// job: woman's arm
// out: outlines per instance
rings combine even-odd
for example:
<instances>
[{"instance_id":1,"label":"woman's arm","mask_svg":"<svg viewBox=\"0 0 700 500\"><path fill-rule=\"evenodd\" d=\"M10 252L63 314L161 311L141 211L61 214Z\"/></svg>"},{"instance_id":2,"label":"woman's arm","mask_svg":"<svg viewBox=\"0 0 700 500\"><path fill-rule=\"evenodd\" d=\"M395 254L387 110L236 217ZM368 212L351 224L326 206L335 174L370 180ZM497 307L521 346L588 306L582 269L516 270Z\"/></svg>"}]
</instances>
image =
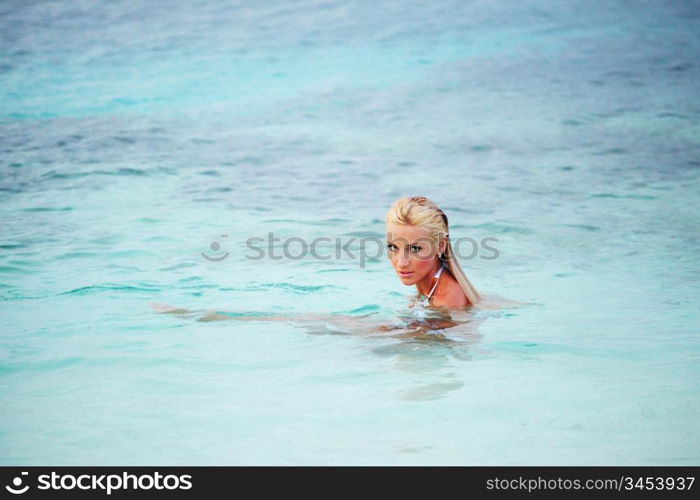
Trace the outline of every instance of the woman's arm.
<instances>
[{"instance_id":1,"label":"woman's arm","mask_svg":"<svg viewBox=\"0 0 700 500\"><path fill-rule=\"evenodd\" d=\"M214 309L199 309L191 310L170 305L164 303L150 302L149 306L159 314L169 314L184 318L189 319L198 314L203 314L196 321L203 322L230 320L237 320L241 321L250 320L263 320L270 321L279 320L280 317L263 315L257 315L253 314L229 315L217 313Z\"/></svg>"},{"instance_id":2,"label":"woman's arm","mask_svg":"<svg viewBox=\"0 0 700 500\"><path fill-rule=\"evenodd\" d=\"M177 307L162 303L154 302L150 302L150 307L159 313L178 314L190 313L191 312L202 311L200 310L189 310L182 308Z\"/></svg>"},{"instance_id":3,"label":"woman's arm","mask_svg":"<svg viewBox=\"0 0 700 500\"><path fill-rule=\"evenodd\" d=\"M274 315L255 313L240 313L222 314L213 309L203 310L204 309L191 310L156 302L151 302L150 307L160 314L170 314L183 318L190 319L199 314L202 316L195 320L201 322L206 322L230 320L239 321L265 321L288 322L304 326L321 328L336 333L369 333L395 330L397 327L387 325L383 322L368 318L369 315L360 316L310 313L294 315Z\"/></svg>"},{"instance_id":4,"label":"woman's arm","mask_svg":"<svg viewBox=\"0 0 700 500\"><path fill-rule=\"evenodd\" d=\"M343 314L325 314L311 313L292 315L273 315L247 312L224 314L219 313L212 309L206 310L190 310L161 303L152 302L150 306L159 313L175 315L182 318L191 319L194 315L204 313L196 321L205 322L229 320L242 321L266 321L287 322L297 326L304 327L316 332L322 332L330 334L376 335L406 336L413 337L440 330L444 330L468 323L474 330L480 321L474 319L470 316L459 319L449 317L443 318L431 318L414 321L408 324L391 324L386 320L373 317L372 313L359 316Z\"/></svg>"}]
</instances>

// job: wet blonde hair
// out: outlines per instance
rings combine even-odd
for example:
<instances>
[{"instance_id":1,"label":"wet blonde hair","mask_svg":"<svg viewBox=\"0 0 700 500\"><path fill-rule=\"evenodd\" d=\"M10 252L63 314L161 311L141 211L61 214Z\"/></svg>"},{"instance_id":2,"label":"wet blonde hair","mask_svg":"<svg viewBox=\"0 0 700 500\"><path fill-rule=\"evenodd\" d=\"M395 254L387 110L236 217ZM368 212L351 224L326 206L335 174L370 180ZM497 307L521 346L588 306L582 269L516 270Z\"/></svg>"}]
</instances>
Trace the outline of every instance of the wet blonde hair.
<instances>
[{"instance_id":1,"label":"wet blonde hair","mask_svg":"<svg viewBox=\"0 0 700 500\"><path fill-rule=\"evenodd\" d=\"M474 304L482 298L468 279L454 254L449 235L448 219L446 214L430 199L420 196L412 196L399 199L390 207L386 217L386 223L417 226L428 230L432 239L439 249L440 238L446 238L445 252L441 258L448 269L460 285L469 303Z\"/></svg>"}]
</instances>

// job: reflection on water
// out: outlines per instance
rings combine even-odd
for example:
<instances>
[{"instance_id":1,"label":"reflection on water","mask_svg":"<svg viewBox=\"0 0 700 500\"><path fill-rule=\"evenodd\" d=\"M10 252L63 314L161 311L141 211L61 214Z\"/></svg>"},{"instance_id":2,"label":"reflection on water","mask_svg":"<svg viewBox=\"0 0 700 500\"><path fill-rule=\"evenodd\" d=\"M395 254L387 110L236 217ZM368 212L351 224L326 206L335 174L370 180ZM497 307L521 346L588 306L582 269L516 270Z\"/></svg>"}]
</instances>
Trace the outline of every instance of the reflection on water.
<instances>
[{"instance_id":1,"label":"reflection on water","mask_svg":"<svg viewBox=\"0 0 700 500\"><path fill-rule=\"evenodd\" d=\"M476 334L469 339L458 341L446 338L443 334L436 338L428 333L419 336L407 337L403 336L393 337L391 343L375 347L370 351L379 356L393 360L392 369L406 374L405 380L407 387L399 390L398 395L399 399L413 401L424 401L438 399L464 386L465 382L460 379L460 373L453 362L471 360L470 349L478 342L479 338Z\"/></svg>"},{"instance_id":2,"label":"reflection on water","mask_svg":"<svg viewBox=\"0 0 700 500\"><path fill-rule=\"evenodd\" d=\"M461 388L464 386L464 382L460 381L453 381L455 382L441 383L436 383L424 385L420 385L410 389L402 390L400 394L400 399L411 401L428 401L438 399L445 396L450 392Z\"/></svg>"}]
</instances>

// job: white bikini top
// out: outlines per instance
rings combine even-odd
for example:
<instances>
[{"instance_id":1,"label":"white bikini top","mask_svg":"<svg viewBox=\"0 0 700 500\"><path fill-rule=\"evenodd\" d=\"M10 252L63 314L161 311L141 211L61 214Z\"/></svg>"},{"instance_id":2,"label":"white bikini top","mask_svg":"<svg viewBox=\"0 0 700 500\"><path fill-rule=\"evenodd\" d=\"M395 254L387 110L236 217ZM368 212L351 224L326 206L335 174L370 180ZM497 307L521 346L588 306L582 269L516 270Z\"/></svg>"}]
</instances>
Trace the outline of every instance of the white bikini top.
<instances>
[{"instance_id":1,"label":"white bikini top","mask_svg":"<svg viewBox=\"0 0 700 500\"><path fill-rule=\"evenodd\" d=\"M425 299L422 301L423 305L428 305L429 301L439 282L439 280L444 268L444 265L440 267L440 268L435 274L434 276L437 280L431 289L429 293Z\"/></svg>"}]
</instances>

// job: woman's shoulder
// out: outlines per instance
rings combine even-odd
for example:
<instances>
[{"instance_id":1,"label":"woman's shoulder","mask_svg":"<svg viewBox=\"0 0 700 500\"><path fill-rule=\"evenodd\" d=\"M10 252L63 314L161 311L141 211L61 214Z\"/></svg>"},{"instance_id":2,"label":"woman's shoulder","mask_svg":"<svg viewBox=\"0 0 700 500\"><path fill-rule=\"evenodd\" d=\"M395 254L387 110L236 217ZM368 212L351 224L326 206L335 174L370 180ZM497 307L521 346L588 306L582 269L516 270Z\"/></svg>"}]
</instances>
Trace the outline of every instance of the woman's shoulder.
<instances>
[{"instance_id":1,"label":"woman's shoulder","mask_svg":"<svg viewBox=\"0 0 700 500\"><path fill-rule=\"evenodd\" d=\"M469 302L459 284L451 275L450 278L447 282L447 286L443 293L436 296L432 304L436 306L441 306L449 308L460 308L469 305Z\"/></svg>"}]
</instances>

